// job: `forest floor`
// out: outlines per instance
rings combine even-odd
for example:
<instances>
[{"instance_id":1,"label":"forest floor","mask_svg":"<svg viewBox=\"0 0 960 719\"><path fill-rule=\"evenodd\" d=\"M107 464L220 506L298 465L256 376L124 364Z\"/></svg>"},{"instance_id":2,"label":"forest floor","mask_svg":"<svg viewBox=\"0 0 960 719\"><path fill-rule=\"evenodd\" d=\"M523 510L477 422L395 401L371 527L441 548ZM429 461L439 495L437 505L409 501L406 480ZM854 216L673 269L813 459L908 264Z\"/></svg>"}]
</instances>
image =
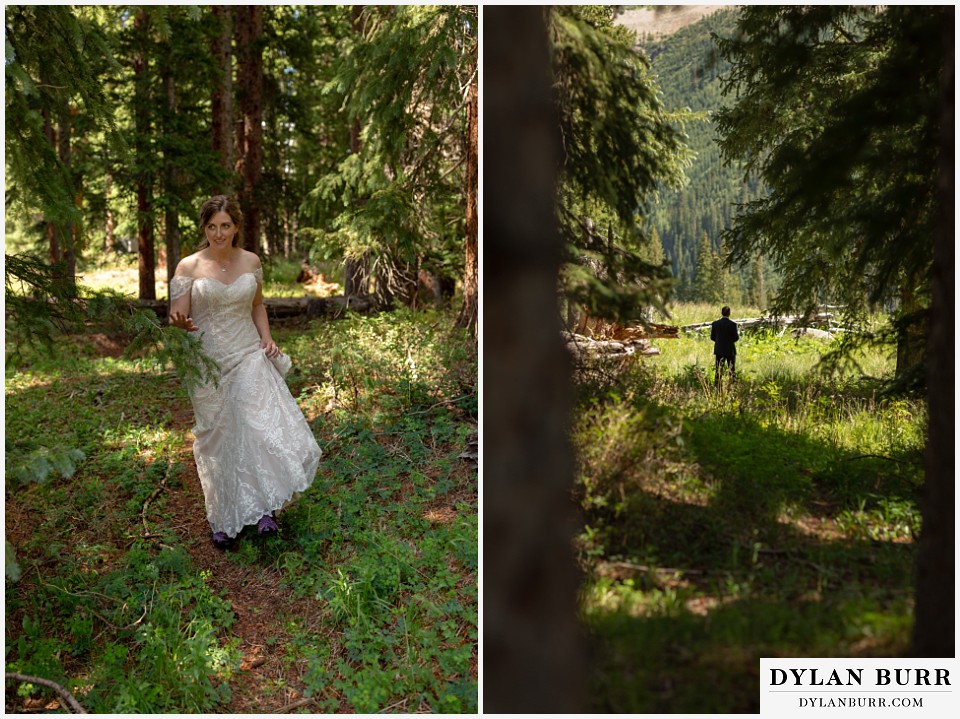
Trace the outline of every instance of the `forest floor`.
<instances>
[{"instance_id":1,"label":"forest floor","mask_svg":"<svg viewBox=\"0 0 960 719\"><path fill-rule=\"evenodd\" d=\"M73 338L74 350L57 355L29 354L6 372L7 477L6 534L22 576L6 584L6 670L47 678L66 686L88 710L103 712L469 712L477 710L478 500L476 468L459 457L476 427L477 358L472 340L451 330L452 315L404 312L274 327L274 334L296 365L288 381L324 452L315 484L280 515L281 536L261 540L247 527L234 551L220 552L212 546L191 448L192 410L175 377L146 359L122 356L126 338L97 333ZM33 685L7 683L7 711L38 711L59 706L54 693Z\"/></svg>"},{"instance_id":2,"label":"forest floor","mask_svg":"<svg viewBox=\"0 0 960 719\"><path fill-rule=\"evenodd\" d=\"M759 658L774 656L900 656L907 648L912 621L914 542L920 527L918 500L922 483L926 409L924 398L883 394L881 380L893 370L891 353L873 350L860 357L861 372L821 375L817 364L831 343L761 332L745 334L739 343L736 382L720 391L713 387L712 345L704 335L656 340L661 356L582 370L575 441L581 455L577 493L586 523L577 545L586 579L581 607L592 645L591 693L595 713L756 713L759 709Z\"/></svg>"}]
</instances>

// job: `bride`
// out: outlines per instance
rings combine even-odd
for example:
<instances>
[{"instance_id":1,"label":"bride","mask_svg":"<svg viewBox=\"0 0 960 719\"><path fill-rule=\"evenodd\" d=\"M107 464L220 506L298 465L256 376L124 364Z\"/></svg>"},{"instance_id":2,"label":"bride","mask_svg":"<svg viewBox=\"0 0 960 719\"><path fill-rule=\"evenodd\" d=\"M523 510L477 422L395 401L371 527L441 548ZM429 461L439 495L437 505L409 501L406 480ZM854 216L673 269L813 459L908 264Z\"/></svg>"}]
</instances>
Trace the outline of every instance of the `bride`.
<instances>
[{"instance_id":1,"label":"bride","mask_svg":"<svg viewBox=\"0 0 960 719\"><path fill-rule=\"evenodd\" d=\"M216 195L202 205L199 217L204 236L197 252L181 260L170 283L170 323L189 332L199 331L204 351L220 365L219 383L204 385L190 392L196 423L193 449L215 547L227 550L244 526L256 524L260 536L278 532L275 512L312 484L322 452L275 363L285 359L272 339L262 295L262 267L257 255L238 246L242 214L235 199Z\"/></svg>"}]
</instances>

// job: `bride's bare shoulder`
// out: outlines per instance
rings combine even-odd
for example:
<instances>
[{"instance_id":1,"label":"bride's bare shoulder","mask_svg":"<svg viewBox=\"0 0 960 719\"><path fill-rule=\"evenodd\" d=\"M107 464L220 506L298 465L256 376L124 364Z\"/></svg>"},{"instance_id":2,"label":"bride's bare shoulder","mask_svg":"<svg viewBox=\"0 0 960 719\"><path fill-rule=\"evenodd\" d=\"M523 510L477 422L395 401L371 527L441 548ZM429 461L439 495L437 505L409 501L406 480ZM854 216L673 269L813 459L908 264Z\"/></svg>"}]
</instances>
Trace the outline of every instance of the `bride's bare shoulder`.
<instances>
[{"instance_id":1,"label":"bride's bare shoulder","mask_svg":"<svg viewBox=\"0 0 960 719\"><path fill-rule=\"evenodd\" d=\"M192 276L197 266L200 252L196 252L181 259L177 266L175 273L176 276Z\"/></svg>"},{"instance_id":2,"label":"bride's bare shoulder","mask_svg":"<svg viewBox=\"0 0 960 719\"><path fill-rule=\"evenodd\" d=\"M245 266L249 268L249 271L254 271L262 266L259 256L255 253L246 250L241 248L237 248L241 251L242 260Z\"/></svg>"}]
</instances>

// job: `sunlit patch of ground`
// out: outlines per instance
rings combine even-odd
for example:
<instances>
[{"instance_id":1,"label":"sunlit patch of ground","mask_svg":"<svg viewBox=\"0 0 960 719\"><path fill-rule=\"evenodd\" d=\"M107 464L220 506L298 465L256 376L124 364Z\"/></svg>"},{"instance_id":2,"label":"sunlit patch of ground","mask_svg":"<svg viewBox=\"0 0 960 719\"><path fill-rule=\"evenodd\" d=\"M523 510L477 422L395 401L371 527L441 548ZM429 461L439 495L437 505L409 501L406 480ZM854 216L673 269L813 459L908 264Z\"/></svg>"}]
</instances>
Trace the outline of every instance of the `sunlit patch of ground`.
<instances>
[{"instance_id":1,"label":"sunlit patch of ground","mask_svg":"<svg viewBox=\"0 0 960 719\"><path fill-rule=\"evenodd\" d=\"M79 274L78 281L83 286L96 291L111 290L130 297L137 297L139 293L139 276L137 267L113 267L86 270ZM311 281L293 286L267 281L264 287L265 297L292 297L296 296L323 297L335 296L342 293L342 286L322 273L313 277ZM165 268L158 268L155 274L155 296L159 299L166 299L168 295L168 287Z\"/></svg>"},{"instance_id":2,"label":"sunlit patch of ground","mask_svg":"<svg viewBox=\"0 0 960 719\"><path fill-rule=\"evenodd\" d=\"M846 536L839 528L835 520L825 517L819 517L805 514L800 516L780 516L780 522L794 529L804 535L824 541L833 541L842 539Z\"/></svg>"}]
</instances>

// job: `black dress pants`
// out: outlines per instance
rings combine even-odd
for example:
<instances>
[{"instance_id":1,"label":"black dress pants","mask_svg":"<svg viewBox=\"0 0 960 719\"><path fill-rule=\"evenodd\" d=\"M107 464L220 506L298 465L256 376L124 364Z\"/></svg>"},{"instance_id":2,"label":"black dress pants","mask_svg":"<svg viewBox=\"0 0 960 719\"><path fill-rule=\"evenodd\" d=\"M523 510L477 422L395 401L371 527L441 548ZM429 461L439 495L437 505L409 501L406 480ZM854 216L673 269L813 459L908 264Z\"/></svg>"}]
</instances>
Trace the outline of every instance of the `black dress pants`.
<instances>
[{"instance_id":1,"label":"black dress pants","mask_svg":"<svg viewBox=\"0 0 960 719\"><path fill-rule=\"evenodd\" d=\"M715 384L719 384L724 365L729 365L732 379L736 377L735 368L735 355L715 355L716 361Z\"/></svg>"}]
</instances>

